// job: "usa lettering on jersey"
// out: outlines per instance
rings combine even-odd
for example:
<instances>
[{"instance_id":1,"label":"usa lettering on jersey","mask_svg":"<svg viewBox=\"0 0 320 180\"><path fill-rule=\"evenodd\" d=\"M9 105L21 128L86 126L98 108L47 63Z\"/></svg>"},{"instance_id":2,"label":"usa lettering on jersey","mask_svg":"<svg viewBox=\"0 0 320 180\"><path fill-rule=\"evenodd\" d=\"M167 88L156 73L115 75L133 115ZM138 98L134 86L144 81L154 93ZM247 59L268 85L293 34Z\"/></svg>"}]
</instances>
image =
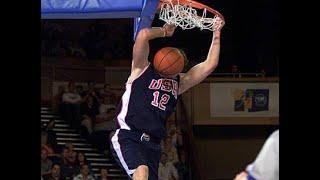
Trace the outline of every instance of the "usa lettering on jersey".
<instances>
[{"instance_id":1,"label":"usa lettering on jersey","mask_svg":"<svg viewBox=\"0 0 320 180\"><path fill-rule=\"evenodd\" d=\"M160 90L167 92L172 93L173 96L174 94L175 99L177 99L178 89L178 82L176 80L170 79L157 79L159 80L152 79L152 80L149 86L149 89L156 90L162 89Z\"/></svg>"},{"instance_id":2,"label":"usa lettering on jersey","mask_svg":"<svg viewBox=\"0 0 320 180\"><path fill-rule=\"evenodd\" d=\"M152 79L151 83L150 81L149 89L154 90L158 90L153 93L153 100L150 104L164 111L165 109L166 111L166 105L169 101L170 100L170 96L168 94L164 94L160 97L159 98L160 93L159 90L170 93L177 99L178 89L178 82L172 79L161 79L155 80L157 79Z\"/></svg>"}]
</instances>

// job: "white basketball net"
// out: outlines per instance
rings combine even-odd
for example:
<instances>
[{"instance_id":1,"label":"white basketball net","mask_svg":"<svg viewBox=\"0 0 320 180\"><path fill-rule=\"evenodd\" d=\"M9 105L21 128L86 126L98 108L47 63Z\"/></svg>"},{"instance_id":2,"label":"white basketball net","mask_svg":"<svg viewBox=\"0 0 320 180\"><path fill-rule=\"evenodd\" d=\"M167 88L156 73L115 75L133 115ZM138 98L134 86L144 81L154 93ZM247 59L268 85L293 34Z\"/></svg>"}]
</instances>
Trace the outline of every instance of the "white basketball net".
<instances>
[{"instance_id":1,"label":"white basketball net","mask_svg":"<svg viewBox=\"0 0 320 180\"><path fill-rule=\"evenodd\" d=\"M171 1L172 0L165 0L162 4L160 9L159 18L169 24L173 24L180 27L184 30L187 29L191 29L196 27L200 28L200 30L206 29L211 31L215 31L220 28L221 24L222 26L223 21L218 21L218 19L222 19L217 15L216 15L212 18L208 18L207 19L206 14L207 11L205 7L202 14L202 16L198 16L197 11L197 10L192 7L188 4L184 5L179 4L179 0L175 6Z\"/></svg>"}]
</instances>

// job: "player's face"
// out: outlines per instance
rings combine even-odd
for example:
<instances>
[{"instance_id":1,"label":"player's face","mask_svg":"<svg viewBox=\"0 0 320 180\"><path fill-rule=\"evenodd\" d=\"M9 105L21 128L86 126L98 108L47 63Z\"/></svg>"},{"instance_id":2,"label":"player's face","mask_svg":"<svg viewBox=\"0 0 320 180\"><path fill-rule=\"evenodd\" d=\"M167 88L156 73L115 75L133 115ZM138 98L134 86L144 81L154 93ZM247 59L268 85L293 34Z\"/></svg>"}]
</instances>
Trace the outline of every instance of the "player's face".
<instances>
[{"instance_id":1,"label":"player's face","mask_svg":"<svg viewBox=\"0 0 320 180\"><path fill-rule=\"evenodd\" d=\"M162 75L160 72L159 74L163 77L172 79L176 77L179 73L178 73L174 75Z\"/></svg>"}]
</instances>

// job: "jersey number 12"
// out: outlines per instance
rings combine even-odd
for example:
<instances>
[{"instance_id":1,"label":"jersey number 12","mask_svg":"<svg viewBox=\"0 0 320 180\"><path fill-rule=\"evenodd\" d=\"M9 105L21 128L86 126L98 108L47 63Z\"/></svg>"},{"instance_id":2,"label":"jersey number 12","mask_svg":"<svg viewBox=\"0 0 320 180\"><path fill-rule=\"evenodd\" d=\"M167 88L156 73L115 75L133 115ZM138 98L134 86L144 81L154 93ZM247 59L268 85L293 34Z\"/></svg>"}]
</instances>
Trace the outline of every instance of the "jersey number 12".
<instances>
[{"instance_id":1,"label":"jersey number 12","mask_svg":"<svg viewBox=\"0 0 320 180\"><path fill-rule=\"evenodd\" d=\"M153 94L153 98L154 97L152 102L151 103L152 105L161 109L161 110L165 110L166 108L166 106L165 106L168 102L170 98L170 96L166 94L163 94L161 97L160 102L159 99L159 93L160 95L159 91L155 91Z\"/></svg>"}]
</instances>

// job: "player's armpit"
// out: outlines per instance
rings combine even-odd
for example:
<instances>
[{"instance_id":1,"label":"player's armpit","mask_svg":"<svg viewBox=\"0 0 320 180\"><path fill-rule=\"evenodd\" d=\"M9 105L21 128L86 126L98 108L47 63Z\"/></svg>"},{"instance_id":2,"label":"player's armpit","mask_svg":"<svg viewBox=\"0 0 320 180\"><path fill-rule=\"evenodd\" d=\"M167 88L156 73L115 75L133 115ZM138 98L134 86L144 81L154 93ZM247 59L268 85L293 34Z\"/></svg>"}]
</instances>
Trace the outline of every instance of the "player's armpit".
<instances>
[{"instance_id":1,"label":"player's armpit","mask_svg":"<svg viewBox=\"0 0 320 180\"><path fill-rule=\"evenodd\" d=\"M179 93L177 94L181 94L186 91L190 88L198 84L202 81L208 76L212 73L217 66L217 64L212 64L212 63L208 61L203 61L205 62L200 63L193 67L186 73L184 74L180 74L181 79L180 80Z\"/></svg>"}]
</instances>

